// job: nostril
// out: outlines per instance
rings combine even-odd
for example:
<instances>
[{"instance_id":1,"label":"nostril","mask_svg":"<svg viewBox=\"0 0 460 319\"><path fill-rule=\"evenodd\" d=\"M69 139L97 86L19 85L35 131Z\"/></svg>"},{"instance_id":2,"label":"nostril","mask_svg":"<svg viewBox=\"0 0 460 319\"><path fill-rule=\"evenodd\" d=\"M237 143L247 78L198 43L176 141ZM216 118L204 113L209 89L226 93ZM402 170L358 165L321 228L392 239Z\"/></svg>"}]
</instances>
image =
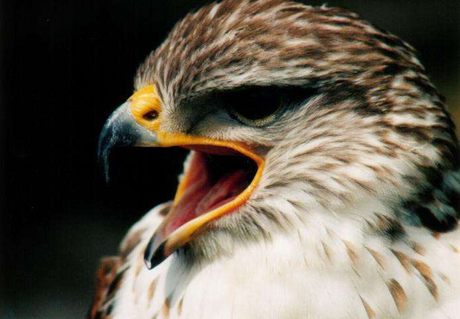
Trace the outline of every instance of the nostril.
<instances>
[{"instance_id":1,"label":"nostril","mask_svg":"<svg viewBox=\"0 0 460 319\"><path fill-rule=\"evenodd\" d=\"M158 118L159 114L156 110L152 110L148 112L143 115L143 119L148 121L152 121Z\"/></svg>"}]
</instances>

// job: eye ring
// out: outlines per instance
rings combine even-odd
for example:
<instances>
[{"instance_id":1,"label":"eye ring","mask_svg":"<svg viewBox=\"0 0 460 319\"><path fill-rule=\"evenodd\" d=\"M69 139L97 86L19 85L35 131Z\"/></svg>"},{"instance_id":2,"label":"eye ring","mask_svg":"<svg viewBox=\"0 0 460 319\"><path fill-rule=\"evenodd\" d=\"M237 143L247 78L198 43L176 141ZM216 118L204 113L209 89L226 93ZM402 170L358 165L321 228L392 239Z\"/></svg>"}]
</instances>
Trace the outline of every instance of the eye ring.
<instances>
[{"instance_id":1,"label":"eye ring","mask_svg":"<svg viewBox=\"0 0 460 319\"><path fill-rule=\"evenodd\" d=\"M282 105L280 104L273 112L263 117L255 119L251 119L246 117L237 111L235 108L231 107L228 110L231 117L244 124L250 126L259 127L263 127L268 125L275 121L281 114L283 109Z\"/></svg>"},{"instance_id":2,"label":"eye ring","mask_svg":"<svg viewBox=\"0 0 460 319\"><path fill-rule=\"evenodd\" d=\"M221 95L221 100L229 115L236 120L246 125L256 127L260 127L268 125L274 121L284 108L285 103L283 95L278 88L268 87L256 87L244 87Z\"/></svg>"}]
</instances>

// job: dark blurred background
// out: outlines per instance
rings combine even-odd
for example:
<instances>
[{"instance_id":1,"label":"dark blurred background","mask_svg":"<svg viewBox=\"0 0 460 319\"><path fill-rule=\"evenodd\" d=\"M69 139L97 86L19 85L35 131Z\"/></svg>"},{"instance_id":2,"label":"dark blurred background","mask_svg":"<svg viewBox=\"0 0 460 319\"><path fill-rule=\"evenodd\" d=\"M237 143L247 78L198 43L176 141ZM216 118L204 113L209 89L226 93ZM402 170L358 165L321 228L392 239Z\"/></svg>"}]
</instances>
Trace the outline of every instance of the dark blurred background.
<instances>
[{"instance_id":1,"label":"dark blurred background","mask_svg":"<svg viewBox=\"0 0 460 319\"><path fill-rule=\"evenodd\" d=\"M49 0L31 1L1 0L0 5L0 156L0 318L83 318L91 300L95 273L100 256L116 253L118 244L129 227L151 207L172 197L184 155L182 150L131 149L115 152L112 162L112 181L108 186L104 183L96 156L98 134L107 116L132 93L132 81L136 68L149 52L161 43L176 21L188 11L210 1L170 0L166 1L144 0ZM345 7L402 37L417 48L432 80L446 97L453 113L460 119L460 4L458 0L377 1L366 0L352 1L330 0L327 5ZM318 6L325 1L307 1Z\"/></svg>"}]
</instances>

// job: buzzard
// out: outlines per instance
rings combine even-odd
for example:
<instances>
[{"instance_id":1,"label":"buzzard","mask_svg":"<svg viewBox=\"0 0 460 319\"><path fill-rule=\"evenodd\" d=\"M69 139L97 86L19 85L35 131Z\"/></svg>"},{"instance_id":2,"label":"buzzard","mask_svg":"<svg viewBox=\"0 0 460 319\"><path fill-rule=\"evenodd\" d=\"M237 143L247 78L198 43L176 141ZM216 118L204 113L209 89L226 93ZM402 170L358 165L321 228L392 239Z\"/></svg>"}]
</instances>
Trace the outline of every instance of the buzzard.
<instances>
[{"instance_id":1,"label":"buzzard","mask_svg":"<svg viewBox=\"0 0 460 319\"><path fill-rule=\"evenodd\" d=\"M271 0L222 0L189 14L177 24L162 45L150 54L138 70L135 80L135 93L109 117L100 136L100 158L106 163L113 146L178 147L190 149L174 200L154 208L132 227L121 245L119 256L102 259L96 295L89 318L138 319L184 318L189 319L263 318L362 319L404 318L411 319L460 318L460 232L458 228L460 183L458 145L454 124L443 99L427 77L414 49L404 41L343 9L311 6L289 1Z\"/></svg>"}]
</instances>

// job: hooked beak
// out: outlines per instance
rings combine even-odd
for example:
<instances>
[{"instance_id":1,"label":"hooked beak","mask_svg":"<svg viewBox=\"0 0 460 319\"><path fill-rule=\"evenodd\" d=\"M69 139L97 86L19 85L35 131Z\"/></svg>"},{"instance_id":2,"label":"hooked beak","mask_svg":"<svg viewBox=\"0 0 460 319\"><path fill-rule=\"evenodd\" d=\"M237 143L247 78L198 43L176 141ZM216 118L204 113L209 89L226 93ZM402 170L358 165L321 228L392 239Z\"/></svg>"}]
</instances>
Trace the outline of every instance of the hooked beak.
<instances>
[{"instance_id":1,"label":"hooked beak","mask_svg":"<svg viewBox=\"0 0 460 319\"><path fill-rule=\"evenodd\" d=\"M112 150L117 147L138 146L157 146L158 140L155 132L147 130L136 122L130 112L130 102L126 102L115 110L106 122L102 130L99 138L98 157L104 168L104 173L106 181L109 182L109 157Z\"/></svg>"},{"instance_id":2,"label":"hooked beak","mask_svg":"<svg viewBox=\"0 0 460 319\"><path fill-rule=\"evenodd\" d=\"M144 259L147 266L150 270L160 263L175 251L185 245L202 232L208 224L217 219L236 210L241 206L245 204L257 186L261 177L265 160L247 145L238 142L213 139L201 136L195 136L177 133L165 132L161 130L161 103L154 86L150 85L138 91L114 112L107 120L100 135L98 155L105 168L105 176L108 181L108 165L110 152L115 147L133 146L150 147L166 147L179 146L193 150L193 155L177 190L172 208L156 231L146 248Z\"/></svg>"}]
</instances>

